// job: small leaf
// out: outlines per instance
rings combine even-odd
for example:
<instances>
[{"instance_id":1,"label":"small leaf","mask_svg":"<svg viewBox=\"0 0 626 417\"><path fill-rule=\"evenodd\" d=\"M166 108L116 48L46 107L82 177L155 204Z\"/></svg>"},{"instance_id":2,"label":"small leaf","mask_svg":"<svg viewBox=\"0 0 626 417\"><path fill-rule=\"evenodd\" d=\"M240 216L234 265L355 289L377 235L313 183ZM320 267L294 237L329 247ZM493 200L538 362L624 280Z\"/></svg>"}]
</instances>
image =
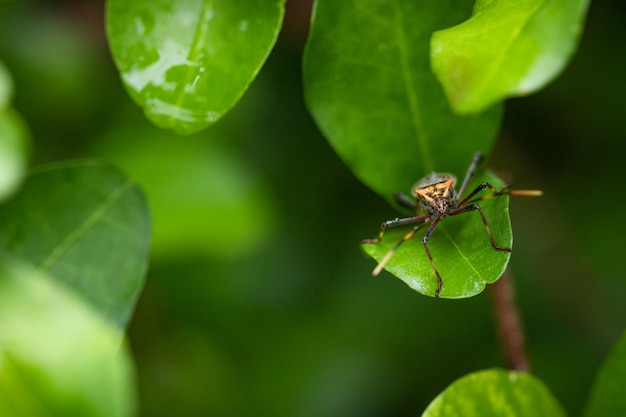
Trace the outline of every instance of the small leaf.
<instances>
[{"instance_id":1,"label":"small leaf","mask_svg":"<svg viewBox=\"0 0 626 417\"><path fill-rule=\"evenodd\" d=\"M610 354L606 359L600 369L595 379L585 413L585 417L626 416L626 397L624 394L624 384L626 380L626 333L624 333Z\"/></svg>"},{"instance_id":2,"label":"small leaf","mask_svg":"<svg viewBox=\"0 0 626 417\"><path fill-rule=\"evenodd\" d=\"M477 372L464 376L452 384L433 400L421 417L448 417L452 416L475 417L564 417L565 414L561 406L541 381L529 374L497 369L490 369Z\"/></svg>"},{"instance_id":3,"label":"small leaf","mask_svg":"<svg viewBox=\"0 0 626 417\"><path fill-rule=\"evenodd\" d=\"M126 326L143 283L150 238L150 224L147 206L141 191L116 169L92 163L66 163L39 168L28 177L24 185L11 201L0 207L0 253L14 255L26 260L51 276L70 285L87 299L106 317L122 328Z\"/></svg>"},{"instance_id":4,"label":"small leaf","mask_svg":"<svg viewBox=\"0 0 626 417\"><path fill-rule=\"evenodd\" d=\"M510 258L510 253L496 250L491 245L488 235L478 212L471 212L442 218L427 244L444 283L439 296L443 298L459 298L470 297L482 292L486 284L495 282L503 273ZM402 244L384 268L403 281L410 287L424 295L435 296L437 285L437 278L423 246L422 237L426 231L425 227L409 240ZM501 246L512 247L512 233L508 209L509 196L504 195L496 198L488 199L480 203L496 243ZM362 244L364 251L379 262L398 241L415 226L408 225L395 228L390 228L385 232L383 241L377 244ZM468 191L473 190L480 181L488 181L498 189L504 185L495 175L485 172L469 184ZM478 195L489 195L488 190Z\"/></svg>"},{"instance_id":5,"label":"small leaf","mask_svg":"<svg viewBox=\"0 0 626 417\"><path fill-rule=\"evenodd\" d=\"M217 121L242 95L258 72L270 52L279 32L284 12L284 0L181 0L169 1L137 0L108 0L107 5L107 31L112 53L125 85L133 98L143 107L146 114L156 125L183 133L196 132Z\"/></svg>"},{"instance_id":6,"label":"small leaf","mask_svg":"<svg viewBox=\"0 0 626 417\"><path fill-rule=\"evenodd\" d=\"M478 113L507 97L526 95L539 90L559 74L573 54L582 31L584 17L590 0L525 0L512 2L505 0L477 0L472 17L459 25L433 33L431 49L432 67L441 83L452 106L459 114Z\"/></svg>"},{"instance_id":7,"label":"small leaf","mask_svg":"<svg viewBox=\"0 0 626 417\"><path fill-rule=\"evenodd\" d=\"M9 417L131 417L135 412L134 372L130 357L119 330L103 320L74 294L58 283L24 265L18 265L2 257L0 261L0 355L0 415Z\"/></svg>"},{"instance_id":8,"label":"small leaf","mask_svg":"<svg viewBox=\"0 0 626 417\"><path fill-rule=\"evenodd\" d=\"M30 136L26 125L20 116L10 107L5 108L0 108L0 201L4 200L12 194L19 186L25 174L27 163L27 157L30 140Z\"/></svg>"},{"instance_id":9,"label":"small leaf","mask_svg":"<svg viewBox=\"0 0 626 417\"><path fill-rule=\"evenodd\" d=\"M393 192L408 189L416 180L433 171L461 172L466 168L475 151L487 154L491 147L500 121L501 108L495 108L479 116L461 117L452 113L441 88L431 71L429 63L430 36L433 31L456 23L469 13L472 3L462 0L382 0L376 1L338 0L317 0L304 59L304 82L306 102L318 125L335 150L359 179L386 199L390 199Z\"/></svg>"}]
</instances>

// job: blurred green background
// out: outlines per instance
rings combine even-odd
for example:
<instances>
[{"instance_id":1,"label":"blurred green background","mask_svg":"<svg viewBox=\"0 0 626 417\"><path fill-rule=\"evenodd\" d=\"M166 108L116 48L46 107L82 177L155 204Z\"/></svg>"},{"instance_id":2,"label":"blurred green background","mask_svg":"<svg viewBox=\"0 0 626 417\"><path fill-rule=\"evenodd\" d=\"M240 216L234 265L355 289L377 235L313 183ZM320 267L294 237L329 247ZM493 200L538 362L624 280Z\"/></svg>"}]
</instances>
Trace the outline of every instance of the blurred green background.
<instances>
[{"instance_id":1,"label":"blurred green background","mask_svg":"<svg viewBox=\"0 0 626 417\"><path fill-rule=\"evenodd\" d=\"M397 216L391 207L357 181L318 132L303 103L300 65L311 2L289 0L283 32L267 63L241 102L221 121L203 133L183 138L151 126L125 93L108 52L103 26L103 1L13 1L0 5L0 57L15 78L15 105L30 125L34 139L33 164L78 158L99 158L119 165L145 189L153 215L154 240L149 276L132 323L129 336L136 362L142 416L418 416L432 398L455 379L468 372L503 364L487 292L468 300L435 300L418 294L387 273L372 279L373 261L361 254L357 241L375 234L382 220ZM516 188L542 188L546 195L540 199L511 199L515 244L510 266L524 317L531 365L573 416L579 414L600 361L626 327L626 279L623 258L626 223L624 204L626 116L626 47L626 2L615 0L593 1L579 52L562 77L539 94L509 102L499 143L488 165L506 174Z\"/></svg>"}]
</instances>

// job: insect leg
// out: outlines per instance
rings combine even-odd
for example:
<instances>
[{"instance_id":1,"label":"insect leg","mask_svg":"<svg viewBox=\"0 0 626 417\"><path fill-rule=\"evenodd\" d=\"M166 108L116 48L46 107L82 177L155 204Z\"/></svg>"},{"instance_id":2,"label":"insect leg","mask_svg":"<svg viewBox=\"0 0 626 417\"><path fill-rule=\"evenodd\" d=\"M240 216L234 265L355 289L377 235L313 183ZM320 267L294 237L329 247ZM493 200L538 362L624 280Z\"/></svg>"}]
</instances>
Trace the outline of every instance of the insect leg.
<instances>
[{"instance_id":1,"label":"insect leg","mask_svg":"<svg viewBox=\"0 0 626 417\"><path fill-rule=\"evenodd\" d=\"M402 192L396 192L395 194L394 192L394 197L398 203L399 204L407 208L415 210L419 210L419 204Z\"/></svg>"},{"instance_id":2,"label":"insect leg","mask_svg":"<svg viewBox=\"0 0 626 417\"><path fill-rule=\"evenodd\" d=\"M382 223L377 237L373 239L365 239L361 240L361 243L378 243L382 240L385 230L389 227L395 227L415 223L427 219L430 215L421 215L405 218L397 218L393 220L389 220Z\"/></svg>"},{"instance_id":3,"label":"insect leg","mask_svg":"<svg viewBox=\"0 0 626 417\"><path fill-rule=\"evenodd\" d=\"M435 297L438 298L442 287L442 279L429 249L427 243L431 236L441 217L437 216L433 221L428 229L424 235L422 242L433 269L436 275L437 279L437 287L435 293Z\"/></svg>"},{"instance_id":4,"label":"insect leg","mask_svg":"<svg viewBox=\"0 0 626 417\"><path fill-rule=\"evenodd\" d=\"M421 224L417 225L409 232L389 250L373 271L371 275L377 276L382 270L386 264L400 246L401 244L410 239L411 239L418 230L426 225L426 222Z\"/></svg>"},{"instance_id":5,"label":"insect leg","mask_svg":"<svg viewBox=\"0 0 626 417\"><path fill-rule=\"evenodd\" d=\"M474 175L479 165L484 159L482 153L476 152L466 174L466 175L458 191L458 196L462 195L469 182Z\"/></svg>"},{"instance_id":6,"label":"insect leg","mask_svg":"<svg viewBox=\"0 0 626 417\"><path fill-rule=\"evenodd\" d=\"M492 246L495 249L501 251L511 252L511 248L498 245L495 241L490 230L488 223L484 214L481 208L478 204L471 204L457 209L449 213L449 215L453 216L471 211L477 210L479 213L488 235Z\"/></svg>"},{"instance_id":7,"label":"insect leg","mask_svg":"<svg viewBox=\"0 0 626 417\"><path fill-rule=\"evenodd\" d=\"M472 200L475 195L487 188L492 191L493 194L478 198L472 201L477 201L486 199L506 194L510 192L510 186L506 186L499 190L492 185L488 182L483 182L476 187L476 188L460 201L458 202L457 206L462 206L466 204Z\"/></svg>"}]
</instances>

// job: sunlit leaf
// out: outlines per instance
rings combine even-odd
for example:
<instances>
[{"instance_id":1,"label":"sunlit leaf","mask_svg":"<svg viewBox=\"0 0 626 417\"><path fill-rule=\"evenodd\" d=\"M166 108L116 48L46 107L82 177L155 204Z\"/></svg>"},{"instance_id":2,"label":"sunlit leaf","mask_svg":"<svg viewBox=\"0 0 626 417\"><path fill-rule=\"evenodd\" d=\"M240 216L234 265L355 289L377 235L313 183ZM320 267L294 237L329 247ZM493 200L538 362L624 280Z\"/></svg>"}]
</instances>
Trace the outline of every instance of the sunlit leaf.
<instances>
[{"instance_id":1,"label":"sunlit leaf","mask_svg":"<svg viewBox=\"0 0 626 417\"><path fill-rule=\"evenodd\" d=\"M590 0L525 0L512 2L505 0L477 0L472 17L459 25L434 33L432 40L432 67L444 87L447 96L456 111L463 114L479 112L507 97L525 95L539 90L559 74L573 54L582 31L584 17Z\"/></svg>"},{"instance_id":2,"label":"sunlit leaf","mask_svg":"<svg viewBox=\"0 0 626 417\"><path fill-rule=\"evenodd\" d=\"M144 109L147 116L158 126L172 129L180 133L190 133L203 129L220 118L240 98L255 76L268 55L278 35L284 12L284 0L177 0L173 1L131 0L108 0L107 5L107 31L112 53L125 85L132 96Z\"/></svg>"},{"instance_id":3,"label":"sunlit leaf","mask_svg":"<svg viewBox=\"0 0 626 417\"><path fill-rule=\"evenodd\" d=\"M496 250L492 247L487 233L478 212L469 212L452 217L448 216L442 219L429 240L428 245L443 281L440 298L460 298L473 296L484 290L486 284L495 282L503 273L510 258L510 253ZM422 241L422 237L426 231L425 227L400 247L389 261L385 269L403 281L413 289L425 295L434 296L438 284L437 278L425 251ZM508 208L509 197L506 195L486 200L480 203L496 243L501 246L512 247L512 234ZM389 228L385 233L383 241L377 244L362 244L364 251L379 262L398 241L411 230L414 224L395 228ZM504 184L492 174L486 171L482 177L475 180L470 184L469 191L478 185L478 179L488 181L498 189ZM377 233L373 224L372 237ZM489 195L487 191L479 195Z\"/></svg>"},{"instance_id":4,"label":"sunlit leaf","mask_svg":"<svg viewBox=\"0 0 626 417\"><path fill-rule=\"evenodd\" d=\"M610 354L606 359L596 377L587 406L585 417L626 416L626 397L624 394L624 384L626 380L626 333L624 333Z\"/></svg>"},{"instance_id":5,"label":"sunlit leaf","mask_svg":"<svg viewBox=\"0 0 626 417\"><path fill-rule=\"evenodd\" d=\"M134 372L121 332L100 317L63 285L26 266L18 265L0 258L0 365L0 415L9 417L132 417L135 411Z\"/></svg>"},{"instance_id":6,"label":"sunlit leaf","mask_svg":"<svg viewBox=\"0 0 626 417\"><path fill-rule=\"evenodd\" d=\"M565 414L561 406L542 382L529 374L497 369L491 369L473 373L465 376L454 382L433 400L421 417L448 417L452 416L475 417L564 417Z\"/></svg>"},{"instance_id":7,"label":"sunlit leaf","mask_svg":"<svg viewBox=\"0 0 626 417\"><path fill-rule=\"evenodd\" d=\"M318 125L335 150L359 179L386 199L390 199L393 192L408 189L414 182L431 171L464 172L475 151L489 153L500 121L500 107L479 116L461 117L452 113L442 90L431 70L429 62L430 37L433 31L458 23L471 12L471 2L463 0L369 0L317 0L304 60L304 84L306 101Z\"/></svg>"},{"instance_id":8,"label":"sunlit leaf","mask_svg":"<svg viewBox=\"0 0 626 417\"><path fill-rule=\"evenodd\" d=\"M122 328L126 325L132 312L143 283L150 237L150 223L146 203L140 190L122 174L114 168L93 163L82 163L78 162L46 166L36 170L28 177L23 186L11 201L0 207L0 253L14 255L26 260L51 276L70 285L94 305L99 312Z\"/></svg>"}]
</instances>

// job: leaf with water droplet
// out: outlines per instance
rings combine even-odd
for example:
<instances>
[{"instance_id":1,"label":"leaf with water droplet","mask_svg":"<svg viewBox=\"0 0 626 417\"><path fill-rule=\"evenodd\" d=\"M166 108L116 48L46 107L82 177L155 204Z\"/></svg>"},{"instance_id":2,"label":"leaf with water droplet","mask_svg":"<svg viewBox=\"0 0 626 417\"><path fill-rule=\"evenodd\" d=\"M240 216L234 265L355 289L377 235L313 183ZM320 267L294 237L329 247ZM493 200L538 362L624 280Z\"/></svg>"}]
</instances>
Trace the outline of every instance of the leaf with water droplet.
<instances>
[{"instance_id":1,"label":"leaf with water droplet","mask_svg":"<svg viewBox=\"0 0 626 417\"><path fill-rule=\"evenodd\" d=\"M112 53L125 85L132 97L143 107L147 117L160 127L172 129L179 133L191 133L201 130L219 119L235 104L255 77L277 38L284 12L284 0L185 0L163 1L141 0L109 0L107 4L107 32Z\"/></svg>"}]
</instances>

